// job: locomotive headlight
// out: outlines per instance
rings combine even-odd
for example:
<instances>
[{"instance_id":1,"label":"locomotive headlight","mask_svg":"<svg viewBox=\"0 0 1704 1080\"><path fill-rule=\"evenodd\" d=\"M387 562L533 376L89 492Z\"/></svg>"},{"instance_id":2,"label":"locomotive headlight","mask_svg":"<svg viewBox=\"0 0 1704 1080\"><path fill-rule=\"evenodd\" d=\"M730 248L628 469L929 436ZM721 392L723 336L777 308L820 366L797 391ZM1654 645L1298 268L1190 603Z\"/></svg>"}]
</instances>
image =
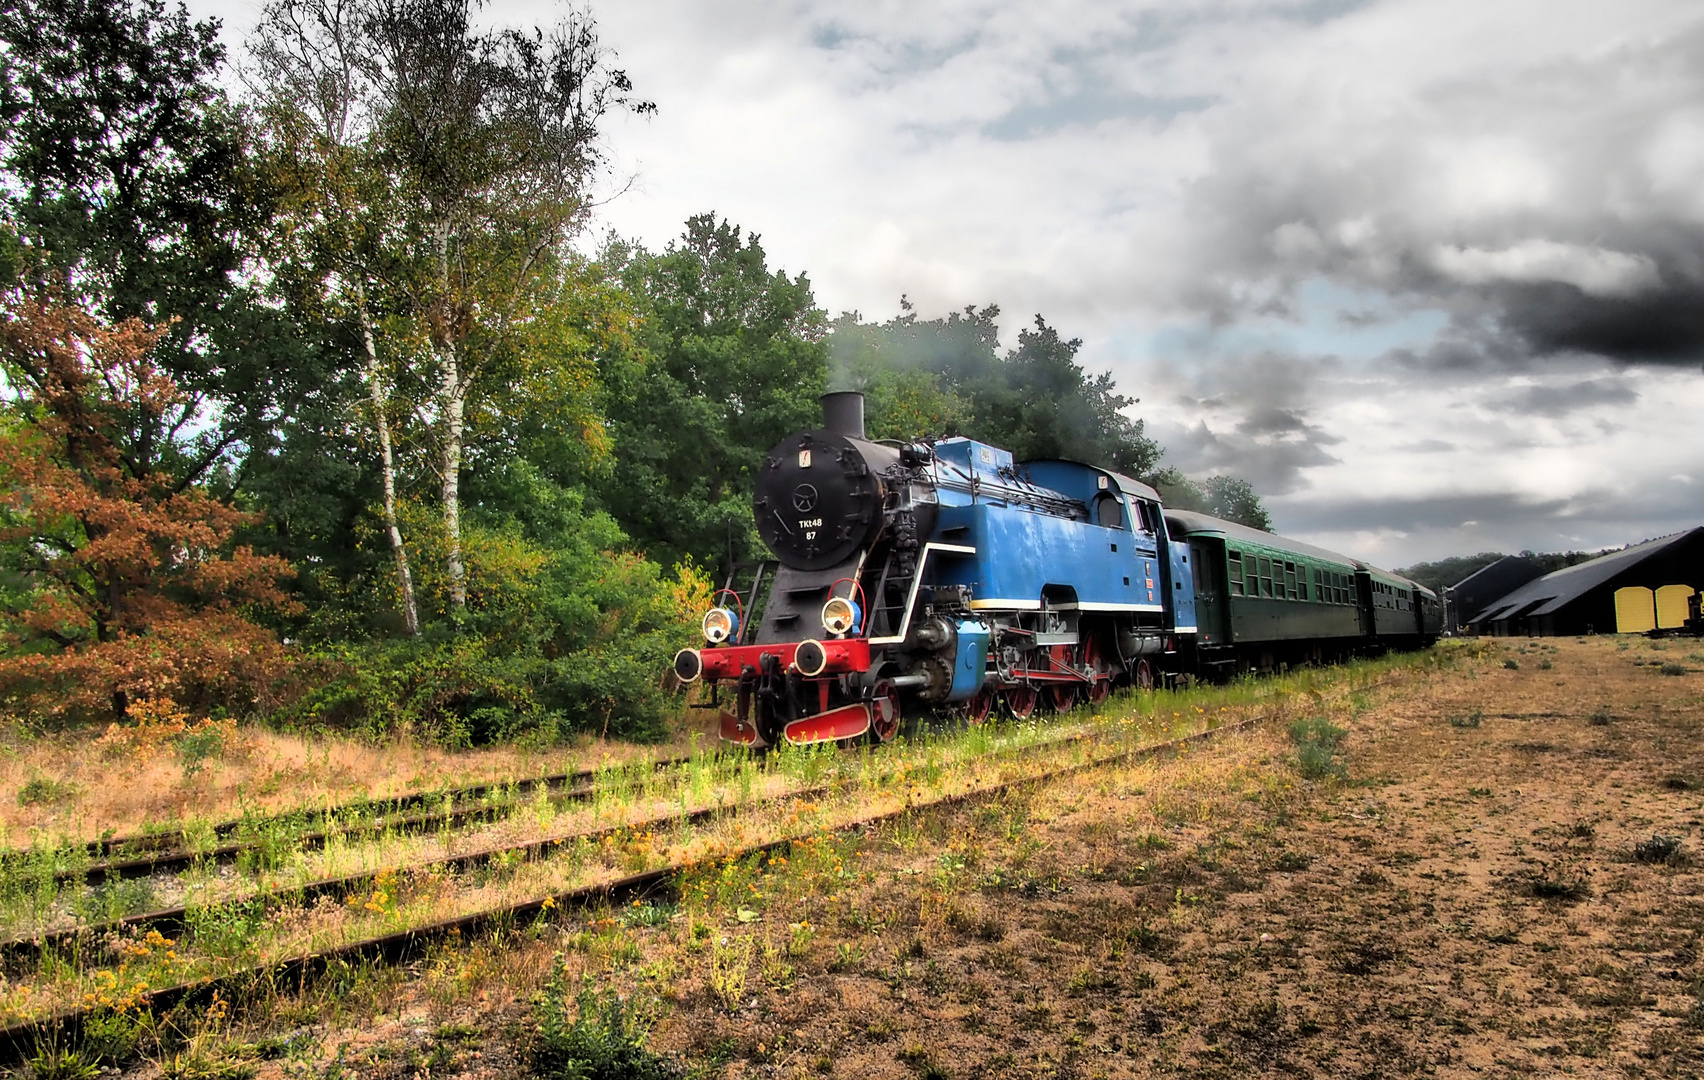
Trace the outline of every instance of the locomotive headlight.
<instances>
[{"instance_id":1,"label":"locomotive headlight","mask_svg":"<svg viewBox=\"0 0 1704 1080\"><path fill-rule=\"evenodd\" d=\"M848 597L833 597L824 604L821 614L822 625L830 634L843 635L858 628L861 618L860 607Z\"/></svg>"},{"instance_id":2,"label":"locomotive headlight","mask_svg":"<svg viewBox=\"0 0 1704 1080\"><path fill-rule=\"evenodd\" d=\"M717 644L736 637L739 629L739 616L729 608L717 607L707 612L702 621L702 631L705 638L710 644Z\"/></svg>"}]
</instances>

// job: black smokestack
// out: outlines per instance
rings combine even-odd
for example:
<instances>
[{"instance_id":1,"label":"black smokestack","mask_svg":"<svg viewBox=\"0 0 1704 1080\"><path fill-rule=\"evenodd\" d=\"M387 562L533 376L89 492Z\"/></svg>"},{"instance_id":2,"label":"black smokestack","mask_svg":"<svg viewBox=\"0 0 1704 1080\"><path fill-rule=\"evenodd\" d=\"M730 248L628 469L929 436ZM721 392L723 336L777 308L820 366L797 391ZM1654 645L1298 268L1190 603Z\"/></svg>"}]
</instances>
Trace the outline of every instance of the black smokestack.
<instances>
[{"instance_id":1,"label":"black smokestack","mask_svg":"<svg viewBox=\"0 0 1704 1080\"><path fill-rule=\"evenodd\" d=\"M836 434L861 439L865 437L864 396L861 391L841 391L824 394L821 398L825 429Z\"/></svg>"}]
</instances>

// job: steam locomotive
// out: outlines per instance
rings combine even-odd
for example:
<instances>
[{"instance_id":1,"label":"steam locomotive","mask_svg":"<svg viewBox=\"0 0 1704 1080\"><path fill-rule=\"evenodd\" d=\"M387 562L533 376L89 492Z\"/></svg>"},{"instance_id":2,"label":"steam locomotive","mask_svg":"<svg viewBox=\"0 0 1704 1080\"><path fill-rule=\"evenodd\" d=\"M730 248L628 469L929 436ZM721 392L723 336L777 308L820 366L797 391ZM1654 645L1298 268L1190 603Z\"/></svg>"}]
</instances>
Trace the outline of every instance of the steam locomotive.
<instances>
[{"instance_id":1,"label":"steam locomotive","mask_svg":"<svg viewBox=\"0 0 1704 1080\"><path fill-rule=\"evenodd\" d=\"M975 721L997 708L1016 718L1103 702L1120 683L1141 688L1430 644L1442 629L1442 607L1431 589L1346 556L1205 515L1165 509L1155 489L1117 472L1059 459L1017 463L1010 452L967 438L909 442L866 439L861 393L825 394L823 427L783 439L762 463L753 500L757 529L777 560L770 577L761 563L747 590L724 588L701 622L706 645L678 652L673 671L682 683L706 682L724 739L751 747L893 737L912 711L953 710Z\"/></svg>"}]
</instances>

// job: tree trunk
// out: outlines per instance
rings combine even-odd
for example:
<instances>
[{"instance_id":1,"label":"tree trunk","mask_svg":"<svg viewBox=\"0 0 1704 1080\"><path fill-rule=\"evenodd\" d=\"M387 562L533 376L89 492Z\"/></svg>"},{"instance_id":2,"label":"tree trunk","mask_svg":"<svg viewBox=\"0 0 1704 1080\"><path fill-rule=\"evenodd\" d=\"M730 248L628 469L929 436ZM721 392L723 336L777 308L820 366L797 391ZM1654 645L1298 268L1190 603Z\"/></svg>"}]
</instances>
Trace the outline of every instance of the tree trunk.
<instances>
[{"instance_id":1,"label":"tree trunk","mask_svg":"<svg viewBox=\"0 0 1704 1080\"><path fill-rule=\"evenodd\" d=\"M449 579L451 604L456 612L464 611L466 606L466 586L460 534L459 499L459 472L461 463L467 384L464 379L457 350L461 322L451 301L453 295L449 251L453 223L446 217L440 220L435 231L440 293L437 325L434 329L435 349L440 365L443 433L442 460L442 498L447 550L446 567Z\"/></svg>"},{"instance_id":2,"label":"tree trunk","mask_svg":"<svg viewBox=\"0 0 1704 1080\"><path fill-rule=\"evenodd\" d=\"M439 347L443 425L442 496L447 548L446 565L449 579L451 603L456 610L464 610L466 605L466 586L460 534L459 505L459 473L462 455L466 386L462 380L455 345L446 342Z\"/></svg>"},{"instance_id":3,"label":"tree trunk","mask_svg":"<svg viewBox=\"0 0 1704 1080\"><path fill-rule=\"evenodd\" d=\"M407 554L398 523L396 507L394 455L387 408L387 396L383 382L371 323L366 309L364 289L359 289L358 295L361 326L366 354L366 376L380 447L383 488L383 514L395 565L405 630L411 636L419 635L419 619Z\"/></svg>"}]
</instances>

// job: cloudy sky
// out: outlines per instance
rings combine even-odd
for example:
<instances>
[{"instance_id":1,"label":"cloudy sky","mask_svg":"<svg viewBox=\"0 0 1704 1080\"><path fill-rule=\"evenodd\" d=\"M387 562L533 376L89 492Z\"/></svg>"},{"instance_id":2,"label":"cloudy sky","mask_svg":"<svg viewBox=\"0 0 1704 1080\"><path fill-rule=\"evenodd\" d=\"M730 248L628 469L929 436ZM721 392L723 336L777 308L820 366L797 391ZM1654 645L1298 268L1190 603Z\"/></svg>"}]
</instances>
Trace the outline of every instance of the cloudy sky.
<instances>
[{"instance_id":1,"label":"cloudy sky","mask_svg":"<svg viewBox=\"0 0 1704 1080\"><path fill-rule=\"evenodd\" d=\"M1690 0L1352 0L1183 2L968 0L786 3L626 0L594 7L603 35L658 114L610 126L612 146L632 186L604 210L605 225L660 248L692 213L715 211L761 235L774 265L808 273L823 306L885 320L905 293L926 317L968 304L999 304L1009 339L1036 313L1083 342L1086 367L1111 370L1173 462L1189 473L1232 472L1254 482L1283 531L1390 565L1483 550L1597 548L1704 524L1704 6ZM487 10L498 22L551 22L548 3L496 3ZM225 16L235 39L253 15L201 2L191 10Z\"/></svg>"}]
</instances>

